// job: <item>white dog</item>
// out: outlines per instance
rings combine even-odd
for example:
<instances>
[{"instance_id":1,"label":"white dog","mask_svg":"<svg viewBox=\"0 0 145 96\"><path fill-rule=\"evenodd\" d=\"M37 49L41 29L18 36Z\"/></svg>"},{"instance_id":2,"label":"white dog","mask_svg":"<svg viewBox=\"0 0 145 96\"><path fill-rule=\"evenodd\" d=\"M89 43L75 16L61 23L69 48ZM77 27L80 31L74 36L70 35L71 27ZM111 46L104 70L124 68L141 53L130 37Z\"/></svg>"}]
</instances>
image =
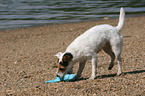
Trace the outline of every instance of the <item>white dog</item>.
<instances>
[{"instance_id":1,"label":"white dog","mask_svg":"<svg viewBox=\"0 0 145 96\"><path fill-rule=\"evenodd\" d=\"M58 65L57 74L62 80L66 73L72 72L73 65L77 62L79 62L79 69L76 76L75 76L74 80L78 79L80 77L85 65L86 61L89 59L93 60L92 61L92 74L90 78L90 79L94 79L97 72L97 54L103 49L107 54L111 56L111 61L108 70L111 70L114 64L115 57L118 61L118 70L117 75L120 75L122 72L122 70L121 55L123 43L123 39L119 31L121 30L124 24L125 18L125 12L123 8L121 8L120 11L119 21L118 26L114 27L110 25L105 24L103 25L98 25L91 28L84 33L78 37L69 45L64 53L60 52L54 56L57 56L59 59Z\"/></svg>"}]
</instances>

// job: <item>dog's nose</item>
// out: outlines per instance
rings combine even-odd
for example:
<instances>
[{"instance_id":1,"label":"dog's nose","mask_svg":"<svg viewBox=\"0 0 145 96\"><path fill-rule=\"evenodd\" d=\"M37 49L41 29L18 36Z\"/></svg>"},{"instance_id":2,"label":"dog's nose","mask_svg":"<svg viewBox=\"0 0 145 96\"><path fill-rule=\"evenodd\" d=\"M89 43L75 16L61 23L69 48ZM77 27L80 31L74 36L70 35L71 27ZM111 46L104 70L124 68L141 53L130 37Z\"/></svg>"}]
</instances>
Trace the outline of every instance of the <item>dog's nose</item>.
<instances>
[{"instance_id":1,"label":"dog's nose","mask_svg":"<svg viewBox=\"0 0 145 96\"><path fill-rule=\"evenodd\" d=\"M56 77L60 77L57 73Z\"/></svg>"}]
</instances>

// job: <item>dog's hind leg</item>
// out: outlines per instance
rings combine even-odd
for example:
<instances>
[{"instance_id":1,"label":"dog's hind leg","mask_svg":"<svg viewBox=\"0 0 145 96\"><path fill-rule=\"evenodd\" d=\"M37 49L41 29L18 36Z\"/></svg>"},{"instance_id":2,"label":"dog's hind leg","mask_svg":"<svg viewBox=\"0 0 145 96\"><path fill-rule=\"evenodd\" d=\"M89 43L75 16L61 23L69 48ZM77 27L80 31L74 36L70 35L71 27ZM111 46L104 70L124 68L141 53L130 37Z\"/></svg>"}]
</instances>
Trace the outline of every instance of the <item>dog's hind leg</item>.
<instances>
[{"instance_id":1,"label":"dog's hind leg","mask_svg":"<svg viewBox=\"0 0 145 96\"><path fill-rule=\"evenodd\" d=\"M115 55L111 48L110 43L106 43L106 46L102 49L109 55L110 55L111 59L110 66L109 64L108 70L111 70L112 69L114 65Z\"/></svg>"},{"instance_id":2,"label":"dog's hind leg","mask_svg":"<svg viewBox=\"0 0 145 96\"><path fill-rule=\"evenodd\" d=\"M122 72L122 63L121 56L119 56L117 57L118 63L118 70L117 75L120 75Z\"/></svg>"},{"instance_id":3,"label":"dog's hind leg","mask_svg":"<svg viewBox=\"0 0 145 96\"><path fill-rule=\"evenodd\" d=\"M122 72L122 62L121 58L122 46L123 45L122 42L121 43L115 46L112 46L113 51L118 62L118 70L117 75L120 75Z\"/></svg>"}]
</instances>

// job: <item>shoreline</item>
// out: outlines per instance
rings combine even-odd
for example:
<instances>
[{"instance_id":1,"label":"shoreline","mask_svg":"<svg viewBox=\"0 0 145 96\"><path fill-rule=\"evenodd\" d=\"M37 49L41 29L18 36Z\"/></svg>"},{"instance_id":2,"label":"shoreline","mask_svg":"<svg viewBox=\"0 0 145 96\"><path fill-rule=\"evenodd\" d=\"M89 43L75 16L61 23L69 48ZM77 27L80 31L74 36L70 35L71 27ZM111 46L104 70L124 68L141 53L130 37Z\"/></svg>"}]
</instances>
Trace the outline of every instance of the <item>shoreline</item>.
<instances>
[{"instance_id":1,"label":"shoreline","mask_svg":"<svg viewBox=\"0 0 145 96\"><path fill-rule=\"evenodd\" d=\"M74 23L85 22L98 21L105 20L109 20L118 19L119 17L119 16L115 18L104 17L100 19L94 20L96 19L90 19L82 21L77 21L65 23L56 23L52 24L54 23L43 24L39 24L26 27L22 27L16 28L17 27L13 28L8 28L10 29L4 28L0 29L0 33L1 31L5 31L16 30L22 29L34 27L40 27L52 25L56 25L60 24L58 25L63 24L69 24ZM131 18L140 17L144 17L145 16L142 12L142 14L136 15L138 14L130 15L127 17L125 18Z\"/></svg>"},{"instance_id":2,"label":"shoreline","mask_svg":"<svg viewBox=\"0 0 145 96\"><path fill-rule=\"evenodd\" d=\"M36 27L32 27L13 30L5 31L0 31L0 75L0 90L0 94L9 95L45 95L43 94L50 95L83 95L87 94L92 95L96 94L97 95L105 95L103 94L112 95L145 95L145 81L144 83L145 75L145 38L145 34L144 30L145 22L145 16L140 16L138 17L134 17L126 18L125 24L123 28L120 33L122 34L124 43L122 55L122 65L124 74L120 76L116 76L117 68L117 63L115 62L112 70L110 71L107 70L108 68L110 57L103 52L99 52L98 65L98 72L95 80L88 80L91 74L91 63L92 62L88 61L83 72L82 77L79 81L73 82L65 82L46 84L45 81L51 80L55 78L55 74L57 66L57 59L54 55L60 51L65 51L66 47L77 37L88 29L96 25L105 24L109 24L115 26L118 24L118 19L101 20L64 24L49 25ZM78 68L78 63L74 67L74 73L76 73Z\"/></svg>"},{"instance_id":3,"label":"shoreline","mask_svg":"<svg viewBox=\"0 0 145 96\"><path fill-rule=\"evenodd\" d=\"M83 26L88 26L84 29L84 31L80 32L82 33L84 32L91 27L95 26L95 25L101 25L101 24L109 24L113 26L117 26L118 23L118 19L103 19L103 20L95 20L93 21L91 20L91 21L73 22L73 23L63 23L63 24L62 23L61 24L42 25L42 26L31 26L32 27L20 28L20 29L11 29L12 30L0 31L0 38L2 39L2 38L4 39L4 38L6 39L8 39L6 35L10 35L8 37L12 38L13 36L16 37L17 39L18 35L21 35L21 37L23 37L22 35L27 35L28 37L31 37L31 36L28 36L28 35L38 35L39 34L39 32L42 34L45 34L46 32L43 33L41 32L41 29L44 29L44 30L48 31L49 29L51 29L51 31L47 32L47 34L52 32L52 33L55 33L55 31L58 33L60 31L61 32L61 31L65 31L65 29L63 29L63 28L65 28L65 26L67 26L70 27L70 30L71 28L75 29L75 28L71 27L71 25L75 26L75 27L78 26L78 27L83 27L81 26L83 24ZM126 18L126 20L134 19L134 18L144 18L145 16L144 15L143 16L130 17ZM56 30L54 29L53 32L52 32L52 29L51 28L55 27L54 28L56 27L59 28L59 30ZM35 32L32 32L32 31L35 31ZM78 28L79 30L80 28ZM37 31L35 31L36 29ZM62 30L61 27L62 27ZM0 40L3 41L3 40ZM79 25L79 24L81 24ZM92 24L90 25L90 24ZM77 28L76 29L77 30ZM31 31L31 30L33 30ZM38 31L40 31L38 32ZM35 33L35 32L37 32ZM6 38L5 37L6 36ZM69 30L69 29L68 29ZM71 30L72 31L72 30ZM5 35L5 36L4 35ZM25 36L24 37L25 37Z\"/></svg>"}]
</instances>

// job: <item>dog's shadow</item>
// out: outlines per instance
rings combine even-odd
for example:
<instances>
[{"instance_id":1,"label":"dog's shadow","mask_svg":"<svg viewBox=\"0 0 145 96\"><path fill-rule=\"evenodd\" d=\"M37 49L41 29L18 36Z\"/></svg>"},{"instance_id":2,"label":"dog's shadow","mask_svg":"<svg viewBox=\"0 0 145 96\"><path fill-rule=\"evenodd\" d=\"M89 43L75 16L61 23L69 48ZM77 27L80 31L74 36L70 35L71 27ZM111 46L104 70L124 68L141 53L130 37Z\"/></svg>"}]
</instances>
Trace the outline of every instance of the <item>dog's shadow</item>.
<instances>
[{"instance_id":1,"label":"dog's shadow","mask_svg":"<svg viewBox=\"0 0 145 96\"><path fill-rule=\"evenodd\" d=\"M145 70L134 70L136 71L124 72L121 74L123 76L129 74L135 74L144 73L145 71ZM106 78L118 76L116 73L114 74L102 75L96 77L95 79L102 78ZM90 78L81 78L77 80L76 81L86 80Z\"/></svg>"}]
</instances>

